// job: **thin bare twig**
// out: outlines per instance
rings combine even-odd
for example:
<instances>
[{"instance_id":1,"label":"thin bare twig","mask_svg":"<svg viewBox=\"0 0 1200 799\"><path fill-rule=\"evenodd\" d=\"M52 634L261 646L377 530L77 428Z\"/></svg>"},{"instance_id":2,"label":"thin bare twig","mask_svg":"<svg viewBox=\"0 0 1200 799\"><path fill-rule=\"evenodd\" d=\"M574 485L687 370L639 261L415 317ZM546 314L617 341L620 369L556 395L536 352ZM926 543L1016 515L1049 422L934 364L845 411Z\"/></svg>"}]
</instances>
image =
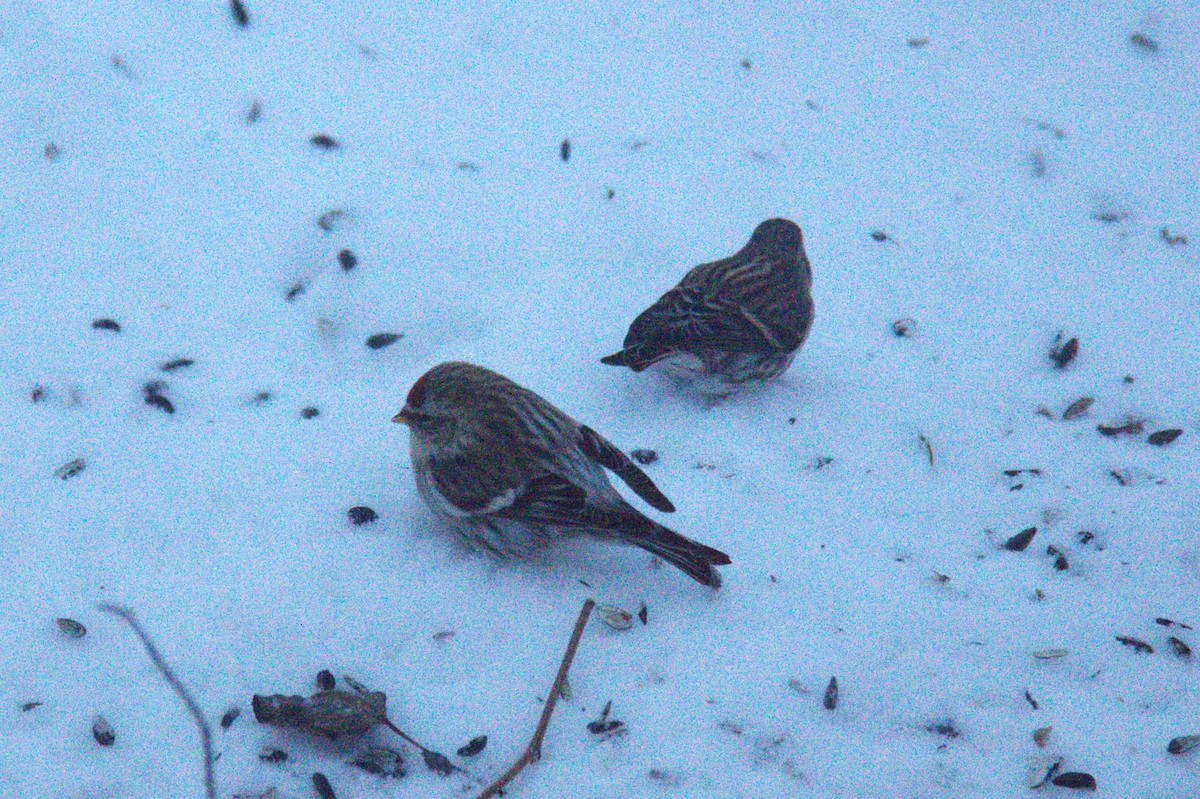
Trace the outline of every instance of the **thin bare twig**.
<instances>
[{"instance_id":1,"label":"thin bare twig","mask_svg":"<svg viewBox=\"0 0 1200 799\"><path fill-rule=\"evenodd\" d=\"M934 466L934 455L931 441L922 433L919 433L919 441L923 446L925 450L929 465L932 467Z\"/></svg>"},{"instance_id":2,"label":"thin bare twig","mask_svg":"<svg viewBox=\"0 0 1200 799\"><path fill-rule=\"evenodd\" d=\"M137 620L132 610L126 607L109 603L98 603L99 610L116 615L124 620L139 638L152 662L173 690L181 699L193 717L200 731L204 757L205 789L207 799L215 799L217 795L214 771L214 758L212 750L211 729L200 708L171 669L153 642Z\"/></svg>"},{"instance_id":3,"label":"thin bare twig","mask_svg":"<svg viewBox=\"0 0 1200 799\"><path fill-rule=\"evenodd\" d=\"M531 741L523 754L500 778L478 795L475 799L489 799L497 794L526 766L540 759L542 743L550 720L573 660L588 618L595 604L594 600L588 598L582 607L566 650Z\"/></svg>"}]
</instances>

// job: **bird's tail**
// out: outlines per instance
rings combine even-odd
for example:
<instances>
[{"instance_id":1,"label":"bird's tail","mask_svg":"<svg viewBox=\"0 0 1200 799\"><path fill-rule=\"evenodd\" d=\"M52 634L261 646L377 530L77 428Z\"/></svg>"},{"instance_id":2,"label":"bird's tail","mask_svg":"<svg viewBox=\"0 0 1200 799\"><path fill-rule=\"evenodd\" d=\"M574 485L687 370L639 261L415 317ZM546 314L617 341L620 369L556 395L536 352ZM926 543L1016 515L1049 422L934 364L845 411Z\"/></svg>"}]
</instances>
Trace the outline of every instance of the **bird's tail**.
<instances>
[{"instance_id":1,"label":"bird's tail","mask_svg":"<svg viewBox=\"0 0 1200 799\"><path fill-rule=\"evenodd\" d=\"M731 564L731 560L725 553L692 540L646 518L647 523L634 532L627 532L624 540L628 543L638 546L660 557L678 568L701 584L716 588L721 587L721 578L714 566Z\"/></svg>"}]
</instances>

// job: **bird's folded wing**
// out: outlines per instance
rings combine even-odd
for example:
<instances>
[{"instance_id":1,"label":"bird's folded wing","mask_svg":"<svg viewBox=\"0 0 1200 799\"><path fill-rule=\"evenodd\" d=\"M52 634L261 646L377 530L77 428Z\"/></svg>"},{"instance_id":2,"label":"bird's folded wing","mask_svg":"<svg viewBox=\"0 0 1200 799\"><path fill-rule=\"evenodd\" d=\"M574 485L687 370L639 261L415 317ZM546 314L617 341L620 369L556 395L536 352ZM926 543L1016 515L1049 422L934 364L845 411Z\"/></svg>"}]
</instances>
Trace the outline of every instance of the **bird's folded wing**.
<instances>
[{"instance_id":1,"label":"bird's folded wing","mask_svg":"<svg viewBox=\"0 0 1200 799\"><path fill-rule=\"evenodd\" d=\"M644 500L656 509L665 512L674 512L675 508L668 498L659 490L650 477L633 462L627 455L606 439L588 426L580 426L579 446L585 455L613 472Z\"/></svg>"},{"instance_id":2,"label":"bird's folded wing","mask_svg":"<svg viewBox=\"0 0 1200 799\"><path fill-rule=\"evenodd\" d=\"M462 456L446 458L429 458L429 469L433 484L447 512L455 516L485 515L505 509L515 502L519 492L517 486L503 484L499 481L487 479L487 472L471 460Z\"/></svg>"},{"instance_id":3,"label":"bird's folded wing","mask_svg":"<svg viewBox=\"0 0 1200 799\"><path fill-rule=\"evenodd\" d=\"M640 315L631 327L625 345L638 344L654 348L671 348L688 349L698 346L715 347L737 351L749 351L786 348L785 335L761 312L753 312L744 304L729 301L702 291L677 287Z\"/></svg>"},{"instance_id":4,"label":"bird's folded wing","mask_svg":"<svg viewBox=\"0 0 1200 799\"><path fill-rule=\"evenodd\" d=\"M500 516L520 521L563 526L580 526L583 522L586 494L585 490L558 475L546 473L530 481L516 493L514 500L507 506L496 512Z\"/></svg>"}]
</instances>

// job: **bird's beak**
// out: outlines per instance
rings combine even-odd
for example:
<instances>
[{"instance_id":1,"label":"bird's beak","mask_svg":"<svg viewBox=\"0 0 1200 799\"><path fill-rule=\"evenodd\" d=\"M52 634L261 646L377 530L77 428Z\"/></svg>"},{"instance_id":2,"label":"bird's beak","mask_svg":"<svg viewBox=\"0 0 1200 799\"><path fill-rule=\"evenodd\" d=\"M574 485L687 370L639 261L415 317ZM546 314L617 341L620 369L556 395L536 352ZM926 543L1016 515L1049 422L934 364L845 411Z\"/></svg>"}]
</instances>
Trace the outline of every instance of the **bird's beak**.
<instances>
[{"instance_id":1,"label":"bird's beak","mask_svg":"<svg viewBox=\"0 0 1200 799\"><path fill-rule=\"evenodd\" d=\"M412 414L406 405L403 409L392 418L392 422L407 424L405 425L410 425L412 421Z\"/></svg>"}]
</instances>

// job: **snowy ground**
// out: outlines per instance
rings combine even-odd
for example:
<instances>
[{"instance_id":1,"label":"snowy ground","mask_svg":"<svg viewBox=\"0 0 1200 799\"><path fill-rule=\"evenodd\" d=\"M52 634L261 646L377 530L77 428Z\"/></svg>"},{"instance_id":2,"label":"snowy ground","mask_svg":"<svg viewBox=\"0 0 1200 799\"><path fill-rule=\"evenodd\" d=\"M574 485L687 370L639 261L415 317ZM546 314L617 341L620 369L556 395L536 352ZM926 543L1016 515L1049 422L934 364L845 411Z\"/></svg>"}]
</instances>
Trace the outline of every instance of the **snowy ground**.
<instances>
[{"instance_id":1,"label":"snowy ground","mask_svg":"<svg viewBox=\"0 0 1200 799\"><path fill-rule=\"evenodd\" d=\"M1199 458L1200 222L1200 13L1192 3L937 4L537 8L246 1L251 25L238 28L226 3L8 1L0 12L0 179L0 412L6 420L0 457L0 797L151 797L201 794L197 731L125 625L95 609L102 600L132 606L213 723L234 705L242 715L215 736L220 794L313 796L312 772L326 773L339 797L471 797L525 747L582 599L648 610L648 623L620 633L591 622L539 762L510 785L509 797L1004 797L1029 795L1029 773L1062 756L1061 770L1092 773L1100 796L1175 799L1200 792L1200 753L1168 755L1169 739L1200 733L1200 667L1167 640L1200 646L1200 632L1155 624L1156 616L1200 626ZM449 358L479 362L526 384L624 447L657 450L650 473L680 510L664 522L732 555L716 596L638 552L573 545L534 565L501 565L454 549L419 502L408 469L406 430L388 422L419 373ZM759 221L780 214L803 226L814 271L817 325L791 371L776 384L710 408L669 383L600 365L636 314L696 263L733 253ZM347 764L365 742L326 742L254 723L252 694L309 693L325 667L385 692L397 724L447 754L481 733L490 745L444 780L410 757L408 777L385 781ZM1056 332L1079 338L1079 356L1061 371L1047 357ZM624 733L604 739L586 731L608 700ZM90 730L97 712L116 729L115 746L99 747ZM85 623L88 635L73 641L54 630L60 615ZM352 527L345 512L361 504L379 512L377 523ZM1030 525L1039 531L1023 553L1000 543ZM1100 435L1130 419L1145 421L1140 435ZM176 412L143 402L151 379ZM377 332L405 334L383 350L363 346ZM1070 422L1061 413L1084 395L1095 404ZM1146 435L1175 427L1183 435L1159 448ZM259 761L264 745L288 752L283 765ZM830 676L841 688L835 710L822 706ZM64 480L54 470L79 457L87 468ZM1152 655L1114 640L1120 634L1152 645ZM341 144L325 151L309 142L321 133Z\"/></svg>"}]
</instances>

